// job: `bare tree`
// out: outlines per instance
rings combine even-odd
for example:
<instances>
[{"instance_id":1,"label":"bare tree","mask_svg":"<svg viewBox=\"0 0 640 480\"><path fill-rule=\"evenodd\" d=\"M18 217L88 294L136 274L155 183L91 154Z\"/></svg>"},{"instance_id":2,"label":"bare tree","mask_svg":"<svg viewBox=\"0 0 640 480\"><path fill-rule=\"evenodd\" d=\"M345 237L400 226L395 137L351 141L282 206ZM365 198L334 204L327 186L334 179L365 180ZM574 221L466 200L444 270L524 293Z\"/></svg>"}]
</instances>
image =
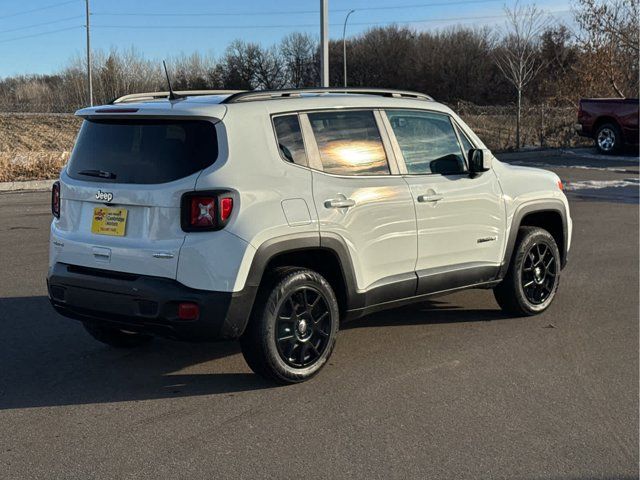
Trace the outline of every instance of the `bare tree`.
<instances>
[{"instance_id":1,"label":"bare tree","mask_svg":"<svg viewBox=\"0 0 640 480\"><path fill-rule=\"evenodd\" d=\"M187 56L183 54L173 58L168 63L173 77L173 87L177 90L201 90L211 88L211 83L210 72L214 70L216 63L212 56L204 56L197 52Z\"/></svg>"},{"instance_id":2,"label":"bare tree","mask_svg":"<svg viewBox=\"0 0 640 480\"><path fill-rule=\"evenodd\" d=\"M579 99L578 95L582 88L585 77L579 73L578 68L580 57L580 51L574 40L574 33L566 26L561 24L549 26L541 35L540 55L543 66L538 78L530 88L547 103L551 102L556 105L563 104L577 108Z\"/></svg>"},{"instance_id":3,"label":"bare tree","mask_svg":"<svg viewBox=\"0 0 640 480\"><path fill-rule=\"evenodd\" d=\"M591 78L589 84L599 90L598 94L607 95L600 83L605 81L617 96L638 96L638 60L640 53L639 22L639 8L637 0L613 0L606 2L599 0L578 0L575 15L576 20L581 30L576 37L584 52L582 74Z\"/></svg>"},{"instance_id":4,"label":"bare tree","mask_svg":"<svg viewBox=\"0 0 640 480\"><path fill-rule=\"evenodd\" d=\"M257 85L255 76L256 68L261 48L257 43L248 43L241 40L234 40L227 48L224 56L218 65L218 69L222 82L224 88L239 89L245 89L249 90L254 89Z\"/></svg>"},{"instance_id":5,"label":"bare tree","mask_svg":"<svg viewBox=\"0 0 640 480\"><path fill-rule=\"evenodd\" d=\"M520 140L521 126L522 94L527 85L536 77L543 65L539 55L540 36L548 23L548 19L544 12L534 5L522 5L517 1L513 8L504 7L507 18L505 28L500 45L494 50L494 59L499 69L508 81L515 87L517 96L516 127L516 148L520 149L521 144Z\"/></svg>"},{"instance_id":6,"label":"bare tree","mask_svg":"<svg viewBox=\"0 0 640 480\"><path fill-rule=\"evenodd\" d=\"M408 28L391 25L383 28L378 27L370 29L359 41L349 45L349 63L350 67L349 84L355 86L359 84L367 86L407 88L414 76L415 78L417 51L416 32ZM333 69L339 76L339 84L343 84L342 73L342 68ZM342 55L333 56L342 65ZM341 49L343 42L335 42L336 47Z\"/></svg>"},{"instance_id":7,"label":"bare tree","mask_svg":"<svg viewBox=\"0 0 640 480\"><path fill-rule=\"evenodd\" d=\"M276 49L273 47L268 49L261 48L258 52L255 63L255 79L257 88L266 89L276 89L284 87L287 83L286 65L283 58Z\"/></svg>"},{"instance_id":8,"label":"bare tree","mask_svg":"<svg viewBox=\"0 0 640 480\"><path fill-rule=\"evenodd\" d=\"M285 64L289 78L288 83L293 87L301 87L312 86L318 83L315 74L315 53L318 47L317 42L308 34L295 32L286 36L280 44L279 48Z\"/></svg>"}]
</instances>

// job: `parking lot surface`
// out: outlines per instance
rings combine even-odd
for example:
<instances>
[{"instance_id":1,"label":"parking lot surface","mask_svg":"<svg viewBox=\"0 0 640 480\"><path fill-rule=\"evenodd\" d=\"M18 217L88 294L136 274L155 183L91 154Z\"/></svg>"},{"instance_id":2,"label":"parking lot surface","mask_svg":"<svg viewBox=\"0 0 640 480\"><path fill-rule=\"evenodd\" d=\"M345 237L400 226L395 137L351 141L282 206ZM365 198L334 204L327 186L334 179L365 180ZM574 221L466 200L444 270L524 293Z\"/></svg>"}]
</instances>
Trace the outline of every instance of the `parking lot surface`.
<instances>
[{"instance_id":1,"label":"parking lot surface","mask_svg":"<svg viewBox=\"0 0 640 480\"><path fill-rule=\"evenodd\" d=\"M301 385L276 387L249 372L235 343L188 344L159 339L138 350L118 351L93 341L78 323L55 314L46 297L49 192L4 193L0 198L0 478L84 479L243 478L627 479L638 478L638 163L636 156L602 158L586 150L531 152L501 156L512 164L548 167L561 175L570 197L574 231L569 263L562 276L559 294L550 310L535 318L510 318L501 313L490 290L465 291L406 308L382 312L343 326L330 364L315 379Z\"/></svg>"}]
</instances>

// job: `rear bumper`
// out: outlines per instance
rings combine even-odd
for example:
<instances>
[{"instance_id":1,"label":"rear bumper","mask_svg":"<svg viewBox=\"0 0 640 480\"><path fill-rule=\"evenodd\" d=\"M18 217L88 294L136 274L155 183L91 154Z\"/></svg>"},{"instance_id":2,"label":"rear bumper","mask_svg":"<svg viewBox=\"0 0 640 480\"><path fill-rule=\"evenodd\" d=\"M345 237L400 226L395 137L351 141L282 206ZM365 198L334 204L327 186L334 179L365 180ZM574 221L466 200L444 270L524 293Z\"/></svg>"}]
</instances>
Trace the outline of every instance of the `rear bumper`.
<instances>
[{"instance_id":1,"label":"rear bumper","mask_svg":"<svg viewBox=\"0 0 640 480\"><path fill-rule=\"evenodd\" d=\"M49 297L54 308L62 315L85 322L191 341L205 341L237 338L242 334L247 323L256 293L257 287L246 287L242 292L220 292L191 289L174 280L163 278L116 272L56 263L49 271L47 281ZM196 320L179 320L177 310L179 302L196 302L201 310Z\"/></svg>"}]
</instances>

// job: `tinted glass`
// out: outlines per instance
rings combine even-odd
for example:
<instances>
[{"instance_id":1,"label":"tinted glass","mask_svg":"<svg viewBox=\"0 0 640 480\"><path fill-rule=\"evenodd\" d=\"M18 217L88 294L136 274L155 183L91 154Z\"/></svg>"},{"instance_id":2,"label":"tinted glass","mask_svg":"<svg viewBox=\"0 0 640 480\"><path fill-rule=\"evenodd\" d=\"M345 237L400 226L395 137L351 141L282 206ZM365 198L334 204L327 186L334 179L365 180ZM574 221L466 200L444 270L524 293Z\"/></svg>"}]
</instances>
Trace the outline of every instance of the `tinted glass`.
<instances>
[{"instance_id":1,"label":"tinted glass","mask_svg":"<svg viewBox=\"0 0 640 480\"><path fill-rule=\"evenodd\" d=\"M288 161L305 166L307 165L307 159L300 126L297 115L288 115L286 116L278 116L273 119L274 126L278 142L278 146L282 157Z\"/></svg>"},{"instance_id":2,"label":"tinted glass","mask_svg":"<svg viewBox=\"0 0 640 480\"><path fill-rule=\"evenodd\" d=\"M82 126L67 169L69 176L86 181L149 184L168 182L185 177L213 164L218 154L217 141L215 126L211 122L195 120L159 120L134 119L130 120L85 120Z\"/></svg>"},{"instance_id":3,"label":"tinted glass","mask_svg":"<svg viewBox=\"0 0 640 480\"><path fill-rule=\"evenodd\" d=\"M320 112L308 114L317 143L324 172L342 175L377 175L390 173L388 164L381 137L372 111L351 111L349 112Z\"/></svg>"},{"instance_id":4,"label":"tinted glass","mask_svg":"<svg viewBox=\"0 0 640 480\"><path fill-rule=\"evenodd\" d=\"M437 113L403 110L386 112L404 157L408 173L413 174L451 174L462 173L467 169L453 125L447 115Z\"/></svg>"}]
</instances>

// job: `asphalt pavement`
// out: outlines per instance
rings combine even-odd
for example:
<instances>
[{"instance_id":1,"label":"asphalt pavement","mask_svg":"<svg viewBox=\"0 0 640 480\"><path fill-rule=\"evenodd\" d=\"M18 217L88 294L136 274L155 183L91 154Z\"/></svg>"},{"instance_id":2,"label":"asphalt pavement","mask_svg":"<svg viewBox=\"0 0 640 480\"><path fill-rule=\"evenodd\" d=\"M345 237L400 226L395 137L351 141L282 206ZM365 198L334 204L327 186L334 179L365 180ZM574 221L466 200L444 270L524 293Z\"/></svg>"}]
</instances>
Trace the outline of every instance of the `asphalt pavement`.
<instances>
[{"instance_id":1,"label":"asphalt pavement","mask_svg":"<svg viewBox=\"0 0 640 480\"><path fill-rule=\"evenodd\" d=\"M48 192L0 193L0 479L340 478L503 479L638 479L638 158L599 158L588 151L505 154L501 158L520 165L544 166L558 172L568 189L574 224L573 244L557 298L547 313L531 318L511 318L501 313L489 290L464 291L418 305L376 314L343 326L329 365L314 379L298 386L276 387L249 372L235 343L188 344L159 339L138 350L115 350L93 341L77 322L58 316L47 303L45 280L48 248L49 198Z\"/></svg>"}]
</instances>

